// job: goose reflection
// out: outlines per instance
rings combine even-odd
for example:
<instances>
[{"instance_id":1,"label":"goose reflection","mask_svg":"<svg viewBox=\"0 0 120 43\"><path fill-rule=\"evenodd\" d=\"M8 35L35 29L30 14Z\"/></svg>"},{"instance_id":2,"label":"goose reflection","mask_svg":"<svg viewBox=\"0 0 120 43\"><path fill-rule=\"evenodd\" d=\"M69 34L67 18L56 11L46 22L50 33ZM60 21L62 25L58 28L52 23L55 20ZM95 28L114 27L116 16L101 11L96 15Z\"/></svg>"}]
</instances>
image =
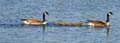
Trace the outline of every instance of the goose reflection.
<instances>
[{"instance_id":1,"label":"goose reflection","mask_svg":"<svg viewBox=\"0 0 120 43\"><path fill-rule=\"evenodd\" d=\"M42 40L42 43L45 43L45 39L46 29L46 25L43 25L42 28L43 29L42 32L42 38L41 36Z\"/></svg>"},{"instance_id":2,"label":"goose reflection","mask_svg":"<svg viewBox=\"0 0 120 43\"><path fill-rule=\"evenodd\" d=\"M110 35L110 26L106 27L91 27L87 26L85 27L89 27L90 31L92 31L92 29L97 29L98 30L105 29L106 31L106 36L109 37Z\"/></svg>"},{"instance_id":3,"label":"goose reflection","mask_svg":"<svg viewBox=\"0 0 120 43\"><path fill-rule=\"evenodd\" d=\"M107 32L107 36L109 36L110 32L110 27L106 27Z\"/></svg>"},{"instance_id":4,"label":"goose reflection","mask_svg":"<svg viewBox=\"0 0 120 43\"><path fill-rule=\"evenodd\" d=\"M43 32L45 32L46 28L46 25L43 25L42 28L43 28Z\"/></svg>"}]
</instances>

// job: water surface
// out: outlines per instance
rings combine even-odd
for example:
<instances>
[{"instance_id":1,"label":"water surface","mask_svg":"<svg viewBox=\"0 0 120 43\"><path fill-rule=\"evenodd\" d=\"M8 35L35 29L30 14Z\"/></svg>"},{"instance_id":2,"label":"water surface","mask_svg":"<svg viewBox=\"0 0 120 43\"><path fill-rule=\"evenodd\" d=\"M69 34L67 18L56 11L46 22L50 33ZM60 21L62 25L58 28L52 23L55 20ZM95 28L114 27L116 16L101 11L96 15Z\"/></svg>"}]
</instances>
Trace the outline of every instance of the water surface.
<instances>
[{"instance_id":1,"label":"water surface","mask_svg":"<svg viewBox=\"0 0 120 43\"><path fill-rule=\"evenodd\" d=\"M120 15L119 13L120 9L120 0L0 0L0 43L119 43L120 37L119 31L120 31L119 17ZM87 19L99 20L104 21L106 20L106 13L110 11L112 11L114 15L111 16L110 19L111 24L109 32L108 31L106 28L91 28L86 26L79 27L81 26L57 26L53 24L57 22L58 21L75 22L83 22L85 26L86 24L87 23L85 23ZM48 11L50 15L48 16L46 16L46 21L49 23L45 26L32 26L22 25L22 23L20 19L27 18L32 18L40 20L42 20L42 14L44 11Z\"/></svg>"}]
</instances>

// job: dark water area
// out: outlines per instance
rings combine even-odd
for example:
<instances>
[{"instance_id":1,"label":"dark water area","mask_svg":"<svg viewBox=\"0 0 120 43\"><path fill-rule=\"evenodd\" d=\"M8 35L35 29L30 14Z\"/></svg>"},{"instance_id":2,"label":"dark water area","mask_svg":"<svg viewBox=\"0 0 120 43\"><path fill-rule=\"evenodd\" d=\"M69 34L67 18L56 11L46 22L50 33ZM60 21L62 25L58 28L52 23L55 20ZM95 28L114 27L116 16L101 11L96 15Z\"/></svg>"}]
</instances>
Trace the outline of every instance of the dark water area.
<instances>
[{"instance_id":1,"label":"dark water area","mask_svg":"<svg viewBox=\"0 0 120 43\"><path fill-rule=\"evenodd\" d=\"M119 25L120 17L120 0L0 0L0 43L119 43L120 41L120 23ZM110 26L109 30L105 28L91 28L85 25L88 25L85 23L87 19L98 20L105 21L106 19L106 15L108 11L112 11L114 15L110 16ZM50 15L45 17L48 24L44 26L33 26L23 25L21 21L21 19L28 18L32 18L40 20L42 20L42 13L47 10ZM83 22L83 25L85 26L57 26L54 24L58 21L73 22Z\"/></svg>"}]
</instances>

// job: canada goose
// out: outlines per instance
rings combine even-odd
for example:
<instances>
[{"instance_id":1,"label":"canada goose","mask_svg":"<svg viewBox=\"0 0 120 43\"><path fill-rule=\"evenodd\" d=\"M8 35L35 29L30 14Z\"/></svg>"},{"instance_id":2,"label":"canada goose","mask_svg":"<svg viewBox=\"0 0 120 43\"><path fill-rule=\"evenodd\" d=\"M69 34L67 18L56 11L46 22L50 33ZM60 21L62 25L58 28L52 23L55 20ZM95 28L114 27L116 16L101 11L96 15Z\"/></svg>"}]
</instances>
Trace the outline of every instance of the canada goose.
<instances>
[{"instance_id":1,"label":"canada goose","mask_svg":"<svg viewBox=\"0 0 120 43\"><path fill-rule=\"evenodd\" d=\"M88 24L89 26L98 27L109 27L110 23L109 20L110 22L109 17L110 15L114 15L113 14L112 12L108 12L107 15L107 17L106 22L101 21L97 20L88 20Z\"/></svg>"},{"instance_id":2,"label":"canada goose","mask_svg":"<svg viewBox=\"0 0 120 43\"><path fill-rule=\"evenodd\" d=\"M24 24L29 25L45 25L46 23L45 19L45 15L48 15L48 12L44 12L43 15L43 21L42 21L35 19L21 19Z\"/></svg>"}]
</instances>

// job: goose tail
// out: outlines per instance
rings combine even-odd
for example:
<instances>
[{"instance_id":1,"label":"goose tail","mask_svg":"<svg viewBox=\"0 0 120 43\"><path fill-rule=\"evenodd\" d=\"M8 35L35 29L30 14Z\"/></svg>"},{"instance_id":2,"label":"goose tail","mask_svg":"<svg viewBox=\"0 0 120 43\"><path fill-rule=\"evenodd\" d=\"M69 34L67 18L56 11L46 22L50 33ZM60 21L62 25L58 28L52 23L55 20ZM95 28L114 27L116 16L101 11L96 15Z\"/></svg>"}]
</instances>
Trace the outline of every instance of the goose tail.
<instances>
[{"instance_id":1,"label":"goose tail","mask_svg":"<svg viewBox=\"0 0 120 43\"><path fill-rule=\"evenodd\" d=\"M91 20L87 19L85 23L91 22Z\"/></svg>"}]
</instances>

